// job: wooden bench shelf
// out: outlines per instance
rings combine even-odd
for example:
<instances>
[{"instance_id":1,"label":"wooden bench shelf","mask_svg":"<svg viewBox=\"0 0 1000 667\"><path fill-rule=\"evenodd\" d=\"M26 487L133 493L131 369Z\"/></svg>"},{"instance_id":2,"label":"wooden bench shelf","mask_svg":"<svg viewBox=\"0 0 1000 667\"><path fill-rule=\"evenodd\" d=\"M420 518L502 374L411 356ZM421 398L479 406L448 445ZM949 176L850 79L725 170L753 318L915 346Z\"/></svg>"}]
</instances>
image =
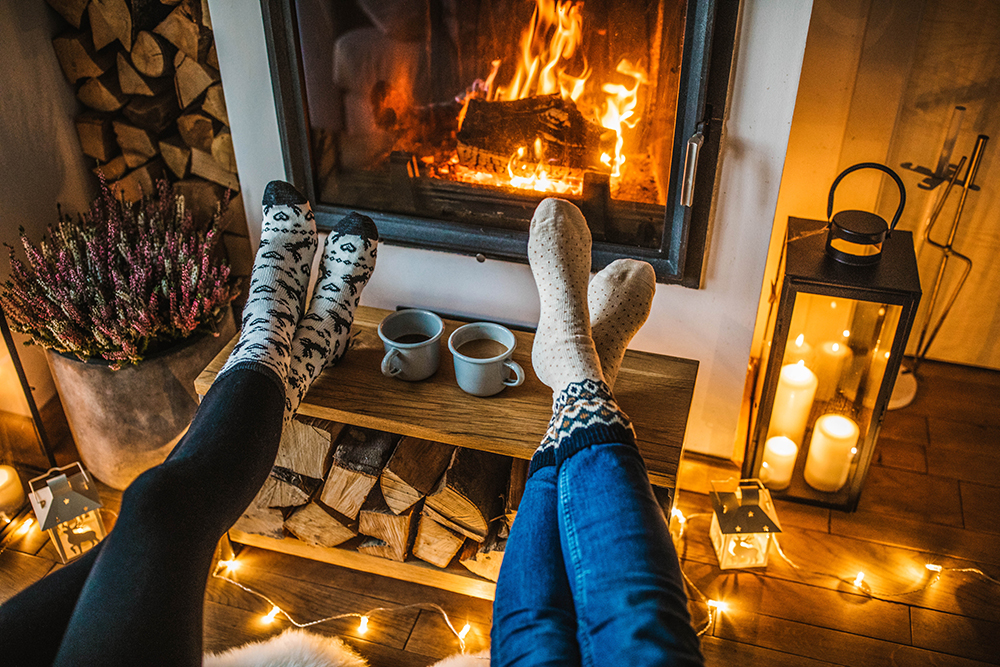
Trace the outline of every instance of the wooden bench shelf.
<instances>
[{"instance_id":1,"label":"wooden bench shelf","mask_svg":"<svg viewBox=\"0 0 1000 667\"><path fill-rule=\"evenodd\" d=\"M481 398L465 394L457 385L446 341L449 334L462 323L448 320L442 341L441 366L435 375L424 381L412 383L384 377L379 371L384 350L376 332L379 323L390 311L361 307L356 314L350 349L338 365L328 369L316 380L300 407L300 414L529 460L541 440L551 415L551 391L530 371L532 333L515 332L518 342L513 358L526 369L527 378L521 387L507 388L495 397ZM628 351L615 386L615 399L632 420L653 485L674 489L698 361ZM419 562L396 563L343 548L330 549L311 546L293 538L278 540L234 531L231 537L239 542L491 599L494 584L461 568L444 570ZM217 356L195 381L196 392L204 396L230 353L235 339Z\"/></svg>"}]
</instances>

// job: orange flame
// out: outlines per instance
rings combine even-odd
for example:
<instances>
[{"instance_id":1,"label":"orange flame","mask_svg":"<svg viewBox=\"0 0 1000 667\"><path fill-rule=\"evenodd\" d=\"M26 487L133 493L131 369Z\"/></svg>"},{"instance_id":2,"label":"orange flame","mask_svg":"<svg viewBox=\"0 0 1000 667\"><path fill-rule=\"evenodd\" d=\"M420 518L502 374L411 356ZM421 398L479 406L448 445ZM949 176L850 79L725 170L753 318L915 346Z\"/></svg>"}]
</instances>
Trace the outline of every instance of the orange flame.
<instances>
[{"instance_id":1,"label":"orange flame","mask_svg":"<svg viewBox=\"0 0 1000 667\"><path fill-rule=\"evenodd\" d=\"M537 0L531 21L521 36L519 59L515 73L506 86L492 86L500 65L500 60L492 61L492 70L485 84L487 99L495 101L511 101L539 95L559 94L563 98L579 104L593 71L583 56L574 59L583 42L583 3L579 0ZM627 59L622 59L616 68L617 72L631 79L631 84L605 83L600 87L604 97L603 105L593 103L590 113L593 120L616 134L615 154L604 153L599 159L611 169L613 179L621 176L621 166L625 163L623 127L634 128L639 120L637 113L639 86L648 82L645 70ZM539 141L534 147L536 162L525 162L527 147L520 148L510 159L507 170L511 186L546 192L577 193L581 185L562 176L567 170L559 168L557 179L545 165ZM459 128L464 119L467 101L459 114ZM574 74L569 71L571 67L582 71Z\"/></svg>"}]
</instances>

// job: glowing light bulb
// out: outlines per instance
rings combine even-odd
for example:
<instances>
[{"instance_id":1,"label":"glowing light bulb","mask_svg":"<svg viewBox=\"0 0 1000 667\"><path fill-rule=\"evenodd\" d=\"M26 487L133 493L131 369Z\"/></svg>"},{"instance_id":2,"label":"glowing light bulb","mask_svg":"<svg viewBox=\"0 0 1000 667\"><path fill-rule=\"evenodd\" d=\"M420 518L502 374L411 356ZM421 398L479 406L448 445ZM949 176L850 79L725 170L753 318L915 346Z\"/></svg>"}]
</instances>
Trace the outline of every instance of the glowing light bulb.
<instances>
[{"instance_id":1,"label":"glowing light bulb","mask_svg":"<svg viewBox=\"0 0 1000 667\"><path fill-rule=\"evenodd\" d=\"M678 520L679 524L683 525L686 521L686 518L680 510L675 508L671 511L671 515Z\"/></svg>"},{"instance_id":2,"label":"glowing light bulb","mask_svg":"<svg viewBox=\"0 0 1000 667\"><path fill-rule=\"evenodd\" d=\"M943 568L939 565L929 563L925 566L927 570L938 573L942 572Z\"/></svg>"},{"instance_id":3,"label":"glowing light bulb","mask_svg":"<svg viewBox=\"0 0 1000 667\"><path fill-rule=\"evenodd\" d=\"M34 519L30 518L27 518L18 529L15 533L15 535L20 536L25 535L30 530L34 523Z\"/></svg>"},{"instance_id":4,"label":"glowing light bulb","mask_svg":"<svg viewBox=\"0 0 1000 667\"><path fill-rule=\"evenodd\" d=\"M459 631L458 635L459 639L464 640L467 635L471 629L470 623L466 623L463 628Z\"/></svg>"},{"instance_id":5,"label":"glowing light bulb","mask_svg":"<svg viewBox=\"0 0 1000 667\"><path fill-rule=\"evenodd\" d=\"M369 620L367 616L361 616L359 625L358 630L358 634L365 634L368 629L368 622Z\"/></svg>"},{"instance_id":6,"label":"glowing light bulb","mask_svg":"<svg viewBox=\"0 0 1000 667\"><path fill-rule=\"evenodd\" d=\"M262 623L269 623L273 622L276 617L281 611L279 607L275 605L273 605L269 613L262 618Z\"/></svg>"},{"instance_id":7,"label":"glowing light bulb","mask_svg":"<svg viewBox=\"0 0 1000 667\"><path fill-rule=\"evenodd\" d=\"M227 573L232 572L240 568L240 562L235 559L231 559L229 560L221 560L218 562L218 566L225 569Z\"/></svg>"},{"instance_id":8,"label":"glowing light bulb","mask_svg":"<svg viewBox=\"0 0 1000 667\"><path fill-rule=\"evenodd\" d=\"M862 585L865 576L863 572L858 572L857 576L854 581L854 586L860 588Z\"/></svg>"},{"instance_id":9,"label":"glowing light bulb","mask_svg":"<svg viewBox=\"0 0 1000 667\"><path fill-rule=\"evenodd\" d=\"M707 604L710 608L714 608L719 612L724 612L729 608L725 602L716 600L709 600Z\"/></svg>"},{"instance_id":10,"label":"glowing light bulb","mask_svg":"<svg viewBox=\"0 0 1000 667\"><path fill-rule=\"evenodd\" d=\"M845 329L843 332L843 337L848 338L849 338L850 334L850 331Z\"/></svg>"}]
</instances>

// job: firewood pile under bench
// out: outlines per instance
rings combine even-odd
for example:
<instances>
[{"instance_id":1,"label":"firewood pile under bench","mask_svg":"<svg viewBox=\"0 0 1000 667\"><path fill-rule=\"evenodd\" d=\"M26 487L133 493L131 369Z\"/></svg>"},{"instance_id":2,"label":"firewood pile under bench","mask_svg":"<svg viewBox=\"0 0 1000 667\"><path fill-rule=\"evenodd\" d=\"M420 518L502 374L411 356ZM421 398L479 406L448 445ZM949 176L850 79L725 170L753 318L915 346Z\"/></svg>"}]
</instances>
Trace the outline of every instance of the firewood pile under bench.
<instances>
[{"instance_id":1,"label":"firewood pile under bench","mask_svg":"<svg viewBox=\"0 0 1000 667\"><path fill-rule=\"evenodd\" d=\"M388 311L362 307L356 315L350 349L338 365L325 371L311 387L292 426L285 431L274 470L252 506L229 533L232 541L492 600L507 533L525 481L528 460L540 442L551 415L551 392L529 371L524 384L488 398L473 397L459 390L446 346L438 372L426 381L410 383L382 376L379 369L384 351L376 329ZM673 491L698 364L694 361L629 350L615 384L616 399L632 420L653 485ZM195 381L198 394L205 395L231 351L235 338ZM526 369L530 368L532 333L515 332L518 342L513 358ZM461 322L447 321L443 342Z\"/></svg>"}]
</instances>

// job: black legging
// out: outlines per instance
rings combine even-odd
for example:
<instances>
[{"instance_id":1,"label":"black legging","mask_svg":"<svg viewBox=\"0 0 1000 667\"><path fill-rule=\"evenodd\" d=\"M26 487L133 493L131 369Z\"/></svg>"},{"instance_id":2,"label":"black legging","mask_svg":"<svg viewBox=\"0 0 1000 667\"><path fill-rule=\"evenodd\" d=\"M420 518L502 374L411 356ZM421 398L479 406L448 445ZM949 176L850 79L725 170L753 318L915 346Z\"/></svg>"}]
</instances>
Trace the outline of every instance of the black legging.
<instances>
[{"instance_id":1,"label":"black legging","mask_svg":"<svg viewBox=\"0 0 1000 667\"><path fill-rule=\"evenodd\" d=\"M214 383L198 410L190 428L165 462L140 475L123 493L121 513L109 537L79 559L40 580L0 606L0 661L12 667L40 665L163 666L181 667L202 665L202 621L205 588L217 542L239 517L265 481L275 459L280 439L284 404L283 384L269 368L243 368L228 372Z\"/></svg>"}]
</instances>

